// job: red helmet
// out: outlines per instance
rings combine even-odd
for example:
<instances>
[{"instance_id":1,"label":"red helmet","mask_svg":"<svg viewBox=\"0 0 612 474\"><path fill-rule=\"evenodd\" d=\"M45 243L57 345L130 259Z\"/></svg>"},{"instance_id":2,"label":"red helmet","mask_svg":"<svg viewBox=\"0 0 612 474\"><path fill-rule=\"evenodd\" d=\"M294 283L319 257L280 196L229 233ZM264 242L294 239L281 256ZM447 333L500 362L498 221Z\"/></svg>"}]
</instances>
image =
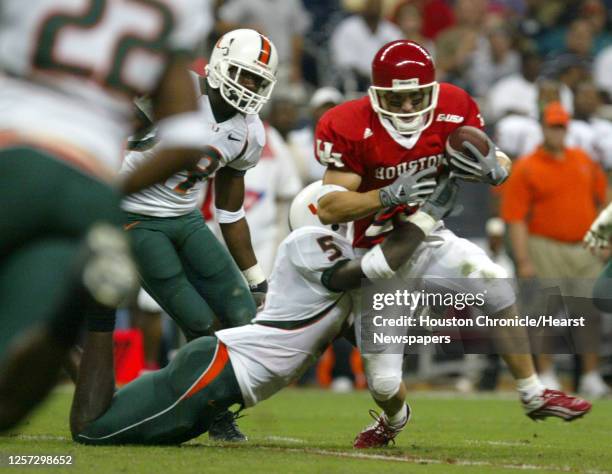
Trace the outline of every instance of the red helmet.
<instances>
[{"instance_id":1,"label":"red helmet","mask_svg":"<svg viewBox=\"0 0 612 474\"><path fill-rule=\"evenodd\" d=\"M438 97L439 85L435 80L435 68L431 56L426 49L417 43L407 40L398 40L385 44L375 56L372 63L372 86L368 89L372 106L382 120L388 120L397 131L402 134L411 134L419 132L425 129L431 124ZM408 112L402 105L408 101L412 104Z\"/></svg>"}]
</instances>

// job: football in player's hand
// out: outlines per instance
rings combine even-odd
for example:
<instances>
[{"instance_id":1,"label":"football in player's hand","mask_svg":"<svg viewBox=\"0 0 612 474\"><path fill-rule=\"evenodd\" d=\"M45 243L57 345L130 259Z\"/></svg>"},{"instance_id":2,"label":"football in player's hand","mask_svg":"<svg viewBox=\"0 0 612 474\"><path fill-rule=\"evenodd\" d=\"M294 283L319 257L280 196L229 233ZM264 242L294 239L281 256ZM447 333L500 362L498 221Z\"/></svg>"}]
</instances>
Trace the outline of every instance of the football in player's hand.
<instances>
[{"instance_id":1,"label":"football in player's hand","mask_svg":"<svg viewBox=\"0 0 612 474\"><path fill-rule=\"evenodd\" d=\"M485 156L489 150L489 143L486 134L478 128L470 126L461 126L454 130L448 137L446 144L446 148L447 154L458 152L476 162L476 159L470 151L462 144L467 141L473 145Z\"/></svg>"}]
</instances>

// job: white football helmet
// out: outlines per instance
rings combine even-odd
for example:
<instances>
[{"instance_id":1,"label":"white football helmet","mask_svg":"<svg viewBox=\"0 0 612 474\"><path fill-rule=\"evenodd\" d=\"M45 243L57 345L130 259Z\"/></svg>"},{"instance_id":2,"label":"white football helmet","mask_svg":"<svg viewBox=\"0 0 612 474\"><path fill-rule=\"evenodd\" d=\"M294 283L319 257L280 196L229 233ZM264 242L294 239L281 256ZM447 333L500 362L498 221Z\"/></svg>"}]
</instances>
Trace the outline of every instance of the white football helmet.
<instances>
[{"instance_id":1,"label":"white football helmet","mask_svg":"<svg viewBox=\"0 0 612 474\"><path fill-rule=\"evenodd\" d=\"M231 105L245 114L257 114L269 99L276 81L276 75L278 64L278 54L276 48L270 40L253 29L237 29L227 33L220 38L213 49L209 62L206 68L208 85L212 88L219 90L223 98ZM245 73L257 82L257 90L253 91L243 85Z\"/></svg>"},{"instance_id":2,"label":"white football helmet","mask_svg":"<svg viewBox=\"0 0 612 474\"><path fill-rule=\"evenodd\" d=\"M291 204L289 214L289 226L291 231L307 226L314 226L326 228L346 237L348 226L346 223L326 225L319 220L318 213L318 200L328 192L333 192L343 190L343 188L336 186L324 186L321 180L310 184L296 195Z\"/></svg>"}]
</instances>

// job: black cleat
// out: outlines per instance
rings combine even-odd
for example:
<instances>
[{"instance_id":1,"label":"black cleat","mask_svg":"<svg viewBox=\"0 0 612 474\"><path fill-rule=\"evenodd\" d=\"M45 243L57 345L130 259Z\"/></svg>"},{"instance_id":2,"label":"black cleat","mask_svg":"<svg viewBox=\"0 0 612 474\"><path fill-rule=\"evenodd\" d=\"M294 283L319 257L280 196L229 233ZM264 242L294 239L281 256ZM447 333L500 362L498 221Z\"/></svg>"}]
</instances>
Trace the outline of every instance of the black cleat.
<instances>
[{"instance_id":1,"label":"black cleat","mask_svg":"<svg viewBox=\"0 0 612 474\"><path fill-rule=\"evenodd\" d=\"M243 442L249 439L242 433L236 423L236 419L240 417L237 413L234 413L228 410L226 410L216 415L208 431L210 439L215 441L232 442Z\"/></svg>"}]
</instances>

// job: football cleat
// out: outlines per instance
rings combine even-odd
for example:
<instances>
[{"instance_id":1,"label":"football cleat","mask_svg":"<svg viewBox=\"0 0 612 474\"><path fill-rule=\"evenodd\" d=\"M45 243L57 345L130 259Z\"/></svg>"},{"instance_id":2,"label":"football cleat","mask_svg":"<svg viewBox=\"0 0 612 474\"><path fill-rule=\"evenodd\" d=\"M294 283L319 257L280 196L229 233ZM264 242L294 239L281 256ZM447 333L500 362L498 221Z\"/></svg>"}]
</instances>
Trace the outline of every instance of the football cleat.
<instances>
[{"instance_id":1,"label":"football cleat","mask_svg":"<svg viewBox=\"0 0 612 474\"><path fill-rule=\"evenodd\" d=\"M224 410L215 417L208 431L210 439L215 441L230 442L242 442L248 440L247 436L242 433L237 425L235 420L240 417L236 414L228 410Z\"/></svg>"},{"instance_id":2,"label":"football cleat","mask_svg":"<svg viewBox=\"0 0 612 474\"><path fill-rule=\"evenodd\" d=\"M401 427L394 427L390 426L384 413L380 415L374 410L369 411L370 416L375 420L374 423L365 428L354 440L353 447L357 449L365 449L370 448L385 447L391 442L395 444L394 439L404 428L410 419L411 413L410 407L407 403L407 416L406 421Z\"/></svg>"},{"instance_id":3,"label":"football cleat","mask_svg":"<svg viewBox=\"0 0 612 474\"><path fill-rule=\"evenodd\" d=\"M589 402L581 398L568 395L563 392L555 390L545 389L540 395L533 397L528 400L522 400L523 407L526 411L526 415L535 421L544 419L548 417L559 417L566 421L571 421L581 417L588 413L592 406Z\"/></svg>"}]
</instances>

